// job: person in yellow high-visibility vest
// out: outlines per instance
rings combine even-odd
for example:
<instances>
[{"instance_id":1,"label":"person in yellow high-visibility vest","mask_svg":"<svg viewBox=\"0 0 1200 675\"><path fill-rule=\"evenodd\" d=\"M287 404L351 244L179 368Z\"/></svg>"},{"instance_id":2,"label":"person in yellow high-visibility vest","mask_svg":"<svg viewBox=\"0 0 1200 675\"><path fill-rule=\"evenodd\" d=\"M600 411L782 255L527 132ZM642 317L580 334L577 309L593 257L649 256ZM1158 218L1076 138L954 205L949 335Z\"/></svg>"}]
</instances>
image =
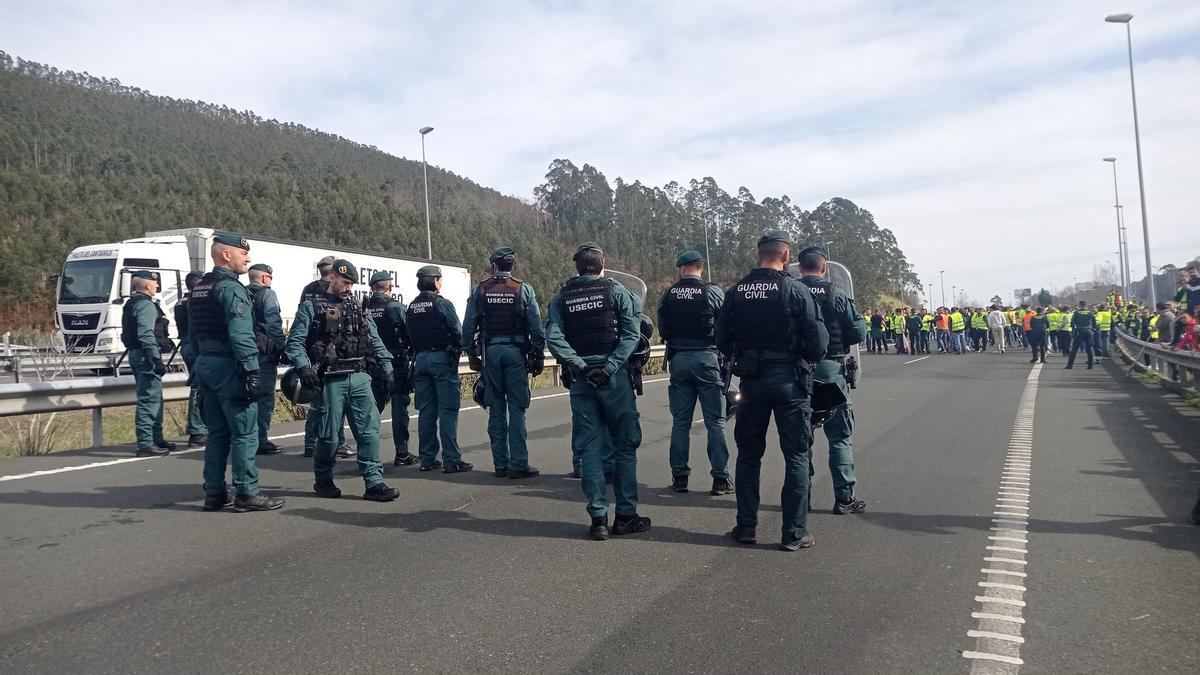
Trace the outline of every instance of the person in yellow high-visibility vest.
<instances>
[{"instance_id":1,"label":"person in yellow high-visibility vest","mask_svg":"<svg viewBox=\"0 0 1200 675\"><path fill-rule=\"evenodd\" d=\"M1097 351L1099 355L1104 358L1109 358L1108 344L1113 322L1113 316L1112 312L1106 304L1100 304L1095 314L1098 330Z\"/></svg>"}]
</instances>

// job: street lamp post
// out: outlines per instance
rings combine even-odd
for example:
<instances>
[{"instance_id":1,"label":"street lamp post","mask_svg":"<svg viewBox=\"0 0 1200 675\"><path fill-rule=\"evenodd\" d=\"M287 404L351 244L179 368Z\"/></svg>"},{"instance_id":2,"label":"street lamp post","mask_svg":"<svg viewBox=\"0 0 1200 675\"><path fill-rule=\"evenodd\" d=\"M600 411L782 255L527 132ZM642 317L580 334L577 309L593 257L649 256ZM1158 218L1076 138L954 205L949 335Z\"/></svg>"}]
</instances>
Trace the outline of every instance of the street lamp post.
<instances>
[{"instance_id":1,"label":"street lamp post","mask_svg":"<svg viewBox=\"0 0 1200 675\"><path fill-rule=\"evenodd\" d=\"M1113 168L1114 188L1114 209L1117 219L1118 244L1119 244L1118 256L1122 293L1128 296L1127 283L1127 271L1125 265L1125 259L1123 255L1123 241L1121 215L1117 175L1115 157L1104 157L1103 161L1111 163Z\"/></svg>"},{"instance_id":2,"label":"street lamp post","mask_svg":"<svg viewBox=\"0 0 1200 675\"><path fill-rule=\"evenodd\" d=\"M1142 156L1140 141L1140 132L1137 108L1132 51L1131 30L1129 25L1134 15L1126 13L1107 16L1104 21L1112 23L1122 23L1126 25L1127 33L1127 42L1131 87L1131 92L1135 137L1135 144L1138 174L1140 202L1143 229L1145 262L1147 279L1149 286L1149 299L1152 307L1156 306L1157 302L1151 256L1145 193Z\"/></svg>"},{"instance_id":3,"label":"street lamp post","mask_svg":"<svg viewBox=\"0 0 1200 675\"><path fill-rule=\"evenodd\" d=\"M708 280L711 284L712 278L711 274L712 270L712 262L710 258L709 247L709 230L707 218L704 219L705 239L705 264Z\"/></svg>"},{"instance_id":4,"label":"street lamp post","mask_svg":"<svg viewBox=\"0 0 1200 675\"><path fill-rule=\"evenodd\" d=\"M940 277L941 299L941 303L944 308L946 305L946 297L944 289L944 276L945 270L941 270L939 273Z\"/></svg>"},{"instance_id":5,"label":"street lamp post","mask_svg":"<svg viewBox=\"0 0 1200 675\"><path fill-rule=\"evenodd\" d=\"M1120 234L1123 246L1124 258L1124 267L1126 271L1127 279L1127 284L1126 299L1131 299L1133 295L1132 271L1129 256L1129 248L1127 232L1123 212L1123 205L1118 205L1117 209L1120 226Z\"/></svg>"},{"instance_id":6,"label":"street lamp post","mask_svg":"<svg viewBox=\"0 0 1200 675\"><path fill-rule=\"evenodd\" d=\"M432 244L430 218L429 195L427 168L425 149L425 136L435 129L430 126L419 128L419 133L421 137L422 159L423 168L424 186L425 209L427 232L427 243L428 259L432 261Z\"/></svg>"},{"instance_id":7,"label":"street lamp post","mask_svg":"<svg viewBox=\"0 0 1200 675\"><path fill-rule=\"evenodd\" d=\"M956 298L957 298L956 292L957 294L957 286L952 284L951 304L958 305Z\"/></svg>"}]
</instances>

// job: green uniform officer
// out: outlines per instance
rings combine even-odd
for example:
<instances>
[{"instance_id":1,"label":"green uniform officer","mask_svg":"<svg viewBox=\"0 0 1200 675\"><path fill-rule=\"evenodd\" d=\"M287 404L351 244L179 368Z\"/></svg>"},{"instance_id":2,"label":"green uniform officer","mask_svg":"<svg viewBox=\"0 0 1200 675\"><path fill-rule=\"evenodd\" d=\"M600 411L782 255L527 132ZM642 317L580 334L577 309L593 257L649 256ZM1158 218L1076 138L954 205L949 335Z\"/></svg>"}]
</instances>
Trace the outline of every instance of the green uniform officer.
<instances>
[{"instance_id":1,"label":"green uniform officer","mask_svg":"<svg viewBox=\"0 0 1200 675\"><path fill-rule=\"evenodd\" d=\"M418 415L418 432L420 471L431 471L441 464L437 459L439 444L444 462L443 473L467 472L474 468L471 463L463 461L457 438L458 417L461 403L461 383L457 372L462 351L462 328L453 304L440 295L442 280L440 268L428 264L417 271L418 295L407 308L406 321L415 356L415 373L414 394Z\"/></svg>"},{"instance_id":2,"label":"green uniform officer","mask_svg":"<svg viewBox=\"0 0 1200 675\"><path fill-rule=\"evenodd\" d=\"M668 397L672 420L669 460L673 477L672 487L675 492L687 492L689 480L690 435L696 403L699 401L707 434L707 450L713 482L710 494L715 495L731 494L734 489L728 469L729 452L725 436L725 387L716 347L716 320L724 299L724 292L719 286L702 281L704 261L698 250L688 250L679 254L674 262L681 278L660 297L657 313L661 335L666 343L670 374Z\"/></svg>"},{"instance_id":3,"label":"green uniform officer","mask_svg":"<svg viewBox=\"0 0 1200 675\"><path fill-rule=\"evenodd\" d=\"M383 483L379 451L380 418L372 390L372 373L376 373L390 386L393 380L392 358L379 336L374 322L351 294L359 272L350 261L339 259L333 263L333 273L327 292L300 305L286 342L286 351L305 387L318 388L325 414L314 454L315 492L319 497L338 498L342 494L333 481L337 432L343 419L347 419L357 445L357 466L366 486L364 500L387 502L398 497L399 491Z\"/></svg>"},{"instance_id":4,"label":"green uniform officer","mask_svg":"<svg viewBox=\"0 0 1200 675\"><path fill-rule=\"evenodd\" d=\"M248 292L237 278L249 268L249 245L245 238L230 234L218 234L210 250L214 267L194 288L188 305L190 349L197 355L193 378L200 388L202 411L209 432L204 457L205 511L215 511L231 504L237 512L274 510L283 506L285 500L268 496L260 492L255 457L257 445L257 399L266 385L274 390L274 382L264 383L259 374L258 352L254 341L252 304ZM236 497L225 487L226 464L231 467Z\"/></svg>"},{"instance_id":5,"label":"green uniform officer","mask_svg":"<svg viewBox=\"0 0 1200 675\"><path fill-rule=\"evenodd\" d=\"M268 438L275 406L274 383L277 379L277 368L280 357L283 353L285 340L278 298L271 286L273 279L273 269L268 265L260 263L250 266L248 275L250 281L248 288L252 301L255 340L259 355L259 374L264 384L263 391L257 402L258 455L279 454L282 450Z\"/></svg>"},{"instance_id":6,"label":"green uniform officer","mask_svg":"<svg viewBox=\"0 0 1200 675\"><path fill-rule=\"evenodd\" d=\"M542 372L545 338L535 292L532 286L512 276L516 253L510 246L496 246L489 256L493 274L474 288L468 300L463 326L467 351L472 360L479 360L485 385L484 398L489 414L488 430L496 476L517 479L535 476L541 472L529 464L526 434L526 412L531 400L529 376Z\"/></svg>"},{"instance_id":7,"label":"green uniform officer","mask_svg":"<svg viewBox=\"0 0 1200 675\"><path fill-rule=\"evenodd\" d=\"M866 502L856 497L856 482L853 449L854 412L847 381L845 361L850 347L862 342L866 335L866 327L857 310L853 298L849 297L844 289L827 280L827 249L819 244L804 249L797 255L803 283L808 286L821 309L822 318L829 336L829 343L825 357L816 364L814 371L815 381L835 383L846 397L847 403L837 408L824 424L823 428L828 444L828 464L834 487L833 513L840 515L865 512ZM814 465L810 462L810 478L814 473Z\"/></svg>"},{"instance_id":8,"label":"green uniform officer","mask_svg":"<svg viewBox=\"0 0 1200 675\"><path fill-rule=\"evenodd\" d=\"M409 408L412 384L409 374L410 352L410 341L405 320L406 306L393 296L393 278L390 272L381 270L374 273L370 279L372 293L365 303L365 310L371 315L381 339L393 358L393 382L386 392L376 391L376 402L382 414L382 408L387 402L391 402L392 435L395 453L392 466L407 466L417 462L417 457L409 452Z\"/></svg>"},{"instance_id":9,"label":"green uniform officer","mask_svg":"<svg viewBox=\"0 0 1200 675\"><path fill-rule=\"evenodd\" d=\"M786 466L781 498L783 528L780 548L790 551L813 546L813 538L807 531L807 508L810 483L809 468L811 445L811 397L814 365L825 356L829 339L817 304L808 288L785 272L791 246L784 232L768 231L758 241L758 267L728 289L717 324L717 345L722 354L733 362L733 373L740 378L741 402L737 411L734 436L738 451L736 466L737 523L729 535L742 543L755 544L760 496L760 474L769 422L773 414Z\"/></svg>"},{"instance_id":10,"label":"green uniform officer","mask_svg":"<svg viewBox=\"0 0 1200 675\"><path fill-rule=\"evenodd\" d=\"M316 265L319 277L305 286L302 290L299 303L301 305L306 301L320 297L328 291L329 281L333 277L332 265L337 260L335 256L328 255L321 258ZM324 415L324 406L319 398L311 404L306 420L305 428L304 457L310 457L314 455L320 429L323 425ZM353 456L354 452L346 443L344 430L339 419L338 430L338 444L337 457L346 458Z\"/></svg>"},{"instance_id":11,"label":"green uniform officer","mask_svg":"<svg viewBox=\"0 0 1200 675\"><path fill-rule=\"evenodd\" d=\"M613 485L617 511L610 533L617 535L645 532L651 525L650 519L637 514L637 449L641 442L641 432L631 374L628 362L640 339L640 321L632 294L620 284L601 276L606 258L598 245L589 242L579 246L573 256L578 275L568 281L549 303L546 340L550 351L571 373L570 395L574 442L578 443L581 456L581 482L591 520L590 535L597 540L609 539L608 502L605 490L604 457L607 446L602 428L607 428L613 456Z\"/></svg>"},{"instance_id":12,"label":"green uniform officer","mask_svg":"<svg viewBox=\"0 0 1200 675\"><path fill-rule=\"evenodd\" d=\"M161 308L152 297L158 292L159 276L157 272L140 270L131 274L131 294L123 309L121 341L126 348L137 386L137 401L135 410L136 456L164 455L175 448L174 444L165 440L163 434L162 376L168 371L163 359L174 351L174 345L168 335L169 324Z\"/></svg>"},{"instance_id":13,"label":"green uniform officer","mask_svg":"<svg viewBox=\"0 0 1200 675\"><path fill-rule=\"evenodd\" d=\"M188 273L185 278L185 285L189 295L182 298L175 304L174 315L179 341L179 351L190 374L194 369L196 356L191 349L189 334L189 323L188 304L191 292L203 275L194 271ZM187 411L188 448L203 448L207 441L207 428L204 424L199 403L199 387L194 381L190 385L190 390Z\"/></svg>"}]
</instances>

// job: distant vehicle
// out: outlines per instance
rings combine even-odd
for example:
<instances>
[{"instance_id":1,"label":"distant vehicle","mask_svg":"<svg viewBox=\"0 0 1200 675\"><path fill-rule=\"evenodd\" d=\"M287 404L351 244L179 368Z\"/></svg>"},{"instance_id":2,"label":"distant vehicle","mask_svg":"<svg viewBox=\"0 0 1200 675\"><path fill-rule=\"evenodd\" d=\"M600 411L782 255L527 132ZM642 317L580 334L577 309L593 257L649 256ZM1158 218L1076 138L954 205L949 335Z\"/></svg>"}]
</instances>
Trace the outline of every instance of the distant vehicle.
<instances>
[{"instance_id":1,"label":"distant vehicle","mask_svg":"<svg viewBox=\"0 0 1200 675\"><path fill-rule=\"evenodd\" d=\"M57 282L55 321L67 349L74 352L119 353L125 350L120 340L122 306L130 294L130 274L140 269L160 272L159 303L171 323L171 339L178 339L173 309L185 289L184 278L189 271L208 272L212 267L209 249L218 231L207 227L149 232L143 237L110 244L77 247L68 256ZM369 294L369 277L379 269L391 272L395 281L394 296L406 302L417 296L415 275L418 268L431 263L426 259L261 237L249 237L251 263L266 263L274 268L272 287L279 296L285 328L291 325L303 287L317 277L316 262L328 254L347 259L358 268L359 279L352 292L361 299ZM453 302L462 319L471 285L470 268L438 261L443 274L442 295Z\"/></svg>"}]
</instances>

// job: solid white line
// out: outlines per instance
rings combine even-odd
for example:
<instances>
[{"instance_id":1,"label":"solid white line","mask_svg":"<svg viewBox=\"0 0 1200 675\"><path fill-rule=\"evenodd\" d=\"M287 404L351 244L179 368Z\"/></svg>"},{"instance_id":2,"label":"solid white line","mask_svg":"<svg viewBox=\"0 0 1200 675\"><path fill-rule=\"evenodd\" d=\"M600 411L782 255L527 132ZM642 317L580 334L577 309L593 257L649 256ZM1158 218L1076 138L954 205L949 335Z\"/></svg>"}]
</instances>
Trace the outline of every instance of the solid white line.
<instances>
[{"instance_id":1,"label":"solid white line","mask_svg":"<svg viewBox=\"0 0 1200 675\"><path fill-rule=\"evenodd\" d=\"M1020 617L998 614L992 613L974 612L971 614L972 618L993 620L1024 624L1025 620Z\"/></svg>"},{"instance_id":2,"label":"solid white line","mask_svg":"<svg viewBox=\"0 0 1200 675\"><path fill-rule=\"evenodd\" d=\"M1019 565L1027 565L1028 561L1019 560L1011 558L995 557L984 557L983 560L989 562L1005 563Z\"/></svg>"},{"instance_id":3,"label":"solid white line","mask_svg":"<svg viewBox=\"0 0 1200 675\"><path fill-rule=\"evenodd\" d=\"M997 498L997 502L1018 502L1028 504L1030 500L1026 499L1014 498L1009 498Z\"/></svg>"},{"instance_id":4,"label":"solid white line","mask_svg":"<svg viewBox=\"0 0 1200 675\"><path fill-rule=\"evenodd\" d=\"M908 365L909 364L914 363L930 358L930 356L924 356L904 363L904 365Z\"/></svg>"},{"instance_id":5,"label":"solid white line","mask_svg":"<svg viewBox=\"0 0 1200 675\"><path fill-rule=\"evenodd\" d=\"M1022 644L1024 643L1024 638L1007 634L986 631L968 630L968 637L984 638L1002 640Z\"/></svg>"},{"instance_id":6,"label":"solid white line","mask_svg":"<svg viewBox=\"0 0 1200 675\"><path fill-rule=\"evenodd\" d=\"M1026 549L1010 547L988 546L987 545L986 550L997 551L1012 552L1026 554L1029 552Z\"/></svg>"},{"instance_id":7,"label":"solid white line","mask_svg":"<svg viewBox=\"0 0 1200 675\"><path fill-rule=\"evenodd\" d=\"M1015 537L989 536L988 539L995 541L1005 541L1025 544L1029 543L1027 539Z\"/></svg>"},{"instance_id":8,"label":"solid white line","mask_svg":"<svg viewBox=\"0 0 1200 675\"><path fill-rule=\"evenodd\" d=\"M1027 591L1026 587L1020 585L989 582L978 582L977 586L984 588L994 588L1006 590L1018 591L1023 593Z\"/></svg>"},{"instance_id":9,"label":"solid white line","mask_svg":"<svg viewBox=\"0 0 1200 675\"><path fill-rule=\"evenodd\" d=\"M157 457L130 457L91 463L82 465L63 467L20 474L0 476L0 482L19 480L35 477L53 475L91 469L184 455L204 451L203 447L172 452L168 455ZM569 396L569 392L555 393L532 397L532 400L543 400ZM294 433L270 436L269 440L279 440L303 436L304 432ZM668 377L646 380L642 384L650 384L669 381ZM461 407L460 412L479 410L478 406ZM385 424L391 422L390 418L380 421ZM408 419L415 419L418 415L412 414Z\"/></svg>"},{"instance_id":10,"label":"solid white line","mask_svg":"<svg viewBox=\"0 0 1200 675\"><path fill-rule=\"evenodd\" d=\"M1026 578L1027 574L1022 572L1002 570L991 568L982 568L980 573L995 575L999 575L1012 576L1020 578Z\"/></svg>"},{"instance_id":11,"label":"solid white line","mask_svg":"<svg viewBox=\"0 0 1200 675\"><path fill-rule=\"evenodd\" d=\"M1024 661L1019 658L989 653L973 651L964 651L961 655L965 658L979 660L986 660L1013 665L1023 665Z\"/></svg>"}]
</instances>

